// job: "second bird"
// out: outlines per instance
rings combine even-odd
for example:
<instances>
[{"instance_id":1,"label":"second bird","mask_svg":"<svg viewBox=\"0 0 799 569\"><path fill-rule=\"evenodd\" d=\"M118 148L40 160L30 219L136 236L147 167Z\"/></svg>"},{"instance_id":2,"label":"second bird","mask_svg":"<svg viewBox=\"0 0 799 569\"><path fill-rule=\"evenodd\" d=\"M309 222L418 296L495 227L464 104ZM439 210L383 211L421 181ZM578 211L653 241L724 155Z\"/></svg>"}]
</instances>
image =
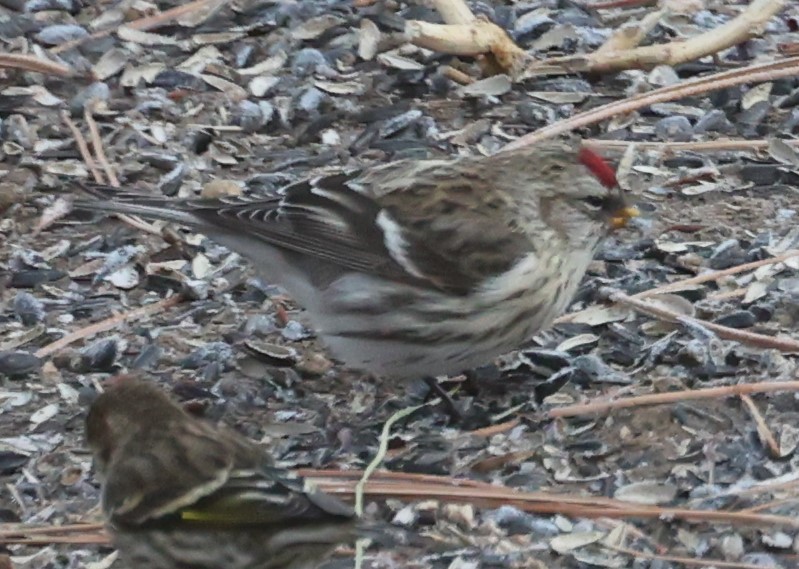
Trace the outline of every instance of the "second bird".
<instances>
[{"instance_id":1,"label":"second bird","mask_svg":"<svg viewBox=\"0 0 799 569\"><path fill-rule=\"evenodd\" d=\"M333 496L306 488L304 480L276 467L263 449L232 430L217 427L189 414L152 383L122 375L106 383L106 391L93 402L86 420L87 441L94 455L96 472L103 481L102 504L115 544L129 569L312 569L318 566L335 546L352 543L359 525L352 510Z\"/></svg>"},{"instance_id":2,"label":"second bird","mask_svg":"<svg viewBox=\"0 0 799 569\"><path fill-rule=\"evenodd\" d=\"M400 161L377 167L322 176L290 185L270 197L172 200L161 196L134 194L96 185L85 188L100 199L75 200L78 208L167 220L188 226L248 258L266 280L283 286L307 311L310 321L334 355L350 367L393 378L415 378L462 373L516 348L550 323L568 306L603 237L635 215L618 189L613 171L597 155L573 142L549 142L486 157L466 157L450 160Z\"/></svg>"}]
</instances>

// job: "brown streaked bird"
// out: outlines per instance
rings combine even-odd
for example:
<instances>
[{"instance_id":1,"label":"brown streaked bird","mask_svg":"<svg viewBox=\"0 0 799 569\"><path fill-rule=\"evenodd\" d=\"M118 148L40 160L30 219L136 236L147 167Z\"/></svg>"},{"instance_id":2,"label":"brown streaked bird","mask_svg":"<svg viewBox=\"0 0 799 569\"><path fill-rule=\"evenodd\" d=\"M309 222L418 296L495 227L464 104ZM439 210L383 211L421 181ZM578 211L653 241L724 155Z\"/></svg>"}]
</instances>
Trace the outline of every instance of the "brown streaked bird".
<instances>
[{"instance_id":1,"label":"brown streaked bird","mask_svg":"<svg viewBox=\"0 0 799 569\"><path fill-rule=\"evenodd\" d=\"M335 546L354 542L358 523L351 508L330 495L304 487L304 480L276 467L264 450L233 431L216 427L188 413L156 386L143 380L124 376L109 382L107 390L92 403L86 422L87 440L95 459L95 469L102 482L102 508L121 557L132 567L152 569L310 569L318 566Z\"/></svg>"},{"instance_id":2,"label":"brown streaked bird","mask_svg":"<svg viewBox=\"0 0 799 569\"><path fill-rule=\"evenodd\" d=\"M85 186L97 199L75 200L76 208L137 215L186 225L248 258L267 281L283 286L307 312L309 320L334 355L349 367L392 378L429 378L472 369L516 348L548 325L568 306L602 238L638 213L624 199L612 169L596 154L574 140L543 143L490 156L465 157L449 160L405 160L367 169L326 175L291 184L271 196L175 200L157 196L129 193L102 186Z\"/></svg>"}]
</instances>

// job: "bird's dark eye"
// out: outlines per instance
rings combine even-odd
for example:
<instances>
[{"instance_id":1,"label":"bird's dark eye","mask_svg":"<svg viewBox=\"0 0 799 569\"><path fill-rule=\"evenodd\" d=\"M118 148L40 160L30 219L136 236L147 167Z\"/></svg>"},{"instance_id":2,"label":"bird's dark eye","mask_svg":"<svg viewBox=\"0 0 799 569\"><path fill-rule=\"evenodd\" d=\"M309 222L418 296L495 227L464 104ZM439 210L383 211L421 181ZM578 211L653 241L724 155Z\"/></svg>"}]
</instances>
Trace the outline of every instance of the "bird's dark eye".
<instances>
[{"instance_id":1,"label":"bird's dark eye","mask_svg":"<svg viewBox=\"0 0 799 569\"><path fill-rule=\"evenodd\" d=\"M582 200L590 206L594 208L599 209L603 207L606 201L601 197L595 196L589 196Z\"/></svg>"}]
</instances>

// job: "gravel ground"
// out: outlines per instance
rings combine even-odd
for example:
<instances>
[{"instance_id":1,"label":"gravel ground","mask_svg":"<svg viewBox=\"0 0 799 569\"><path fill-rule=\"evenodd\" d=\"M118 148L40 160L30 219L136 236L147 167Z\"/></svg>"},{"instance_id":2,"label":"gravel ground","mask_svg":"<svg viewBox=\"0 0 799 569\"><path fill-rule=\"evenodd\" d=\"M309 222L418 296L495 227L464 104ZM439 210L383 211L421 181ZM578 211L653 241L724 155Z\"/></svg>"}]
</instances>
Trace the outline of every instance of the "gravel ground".
<instances>
[{"instance_id":1,"label":"gravel ground","mask_svg":"<svg viewBox=\"0 0 799 569\"><path fill-rule=\"evenodd\" d=\"M702 62L605 76L537 78L493 94L466 94L440 71L447 64L479 77L476 64L398 43L404 19L440 20L434 10L421 4L386 2L356 8L350 0L232 3L219 10L142 32L129 28L59 53L74 69L94 69L97 83L0 68L0 483L0 521L52 525L97 520L98 487L82 437L84 405L98 382L121 370L141 370L172 393L265 445L287 466L342 469L363 468L375 454L382 425L396 411L425 399L424 382L401 385L343 369L330 359L289 297L253 273L246 261L200 236L173 227L163 236L146 234L119 221L64 210L65 199L76 190L69 180L90 175L63 112L91 139L83 111L90 105L106 155L122 185L179 196L195 195L213 179L255 193L329 169L406 158L493 152L517 136L602 103L692 76L777 56L777 45L798 41L796 5L771 21L762 37ZM551 421L541 411L606 395L657 393L795 378L795 356L718 339L704 329L667 325L619 308L557 325L520 351L482 368L479 393L461 389L455 396L464 418L455 426L441 407L427 407L396 425L385 466L391 470L472 478L513 488L626 499L707 510L739 510L767 504L761 512L797 519L796 485L799 403L791 391L753 396L754 404L777 441L777 453L766 451L750 408L739 398L687 401ZM606 241L569 312L601 304L600 288L610 286L631 294L710 270L718 270L784 253L799 244L799 157L774 144L768 153L636 151L620 176L644 214L637 224ZM447 551L370 552L372 566L469 567L626 567L659 569L688 566L680 561L637 559L602 545L598 538L641 551L729 561L728 567L797 567L797 526L690 523L667 518L612 521L524 513L509 506L495 509L391 502L375 509L376 514L454 543ZM647 109L580 132L584 137L632 141L694 141L795 135L799 130L799 78L786 78L755 89L734 88ZM659 300L684 314L766 335L796 335L799 264L795 259L681 291ZM9 52L35 52L176 6L179 2L0 1L0 36ZM643 11L587 10L572 2L485 2L470 5L505 28L523 48L538 56L594 51L622 21ZM682 4L649 34L653 43L696 35L734 17L741 6L712 1ZM8 546L16 567L105 567L111 549L84 545ZM187 300L40 358L32 354L49 343L103 319L150 305L182 290ZM512 420L512 426L487 437L473 431ZM368 33L374 54L359 52Z\"/></svg>"}]
</instances>

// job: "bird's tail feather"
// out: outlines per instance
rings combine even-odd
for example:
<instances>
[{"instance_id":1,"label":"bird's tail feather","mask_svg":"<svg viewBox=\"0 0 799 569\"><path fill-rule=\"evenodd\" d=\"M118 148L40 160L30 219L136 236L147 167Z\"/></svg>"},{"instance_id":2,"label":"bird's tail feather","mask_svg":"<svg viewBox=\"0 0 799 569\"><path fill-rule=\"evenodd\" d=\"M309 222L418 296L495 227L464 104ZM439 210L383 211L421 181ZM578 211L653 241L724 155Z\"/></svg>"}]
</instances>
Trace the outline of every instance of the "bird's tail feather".
<instances>
[{"instance_id":1,"label":"bird's tail feather","mask_svg":"<svg viewBox=\"0 0 799 569\"><path fill-rule=\"evenodd\" d=\"M129 192L105 185L81 182L79 185L82 191L95 199L78 198L73 200L73 207L80 210L133 215L152 220L160 220L173 222L184 225L195 226L203 225L201 221L192 213L180 207L180 201L167 198Z\"/></svg>"}]
</instances>

